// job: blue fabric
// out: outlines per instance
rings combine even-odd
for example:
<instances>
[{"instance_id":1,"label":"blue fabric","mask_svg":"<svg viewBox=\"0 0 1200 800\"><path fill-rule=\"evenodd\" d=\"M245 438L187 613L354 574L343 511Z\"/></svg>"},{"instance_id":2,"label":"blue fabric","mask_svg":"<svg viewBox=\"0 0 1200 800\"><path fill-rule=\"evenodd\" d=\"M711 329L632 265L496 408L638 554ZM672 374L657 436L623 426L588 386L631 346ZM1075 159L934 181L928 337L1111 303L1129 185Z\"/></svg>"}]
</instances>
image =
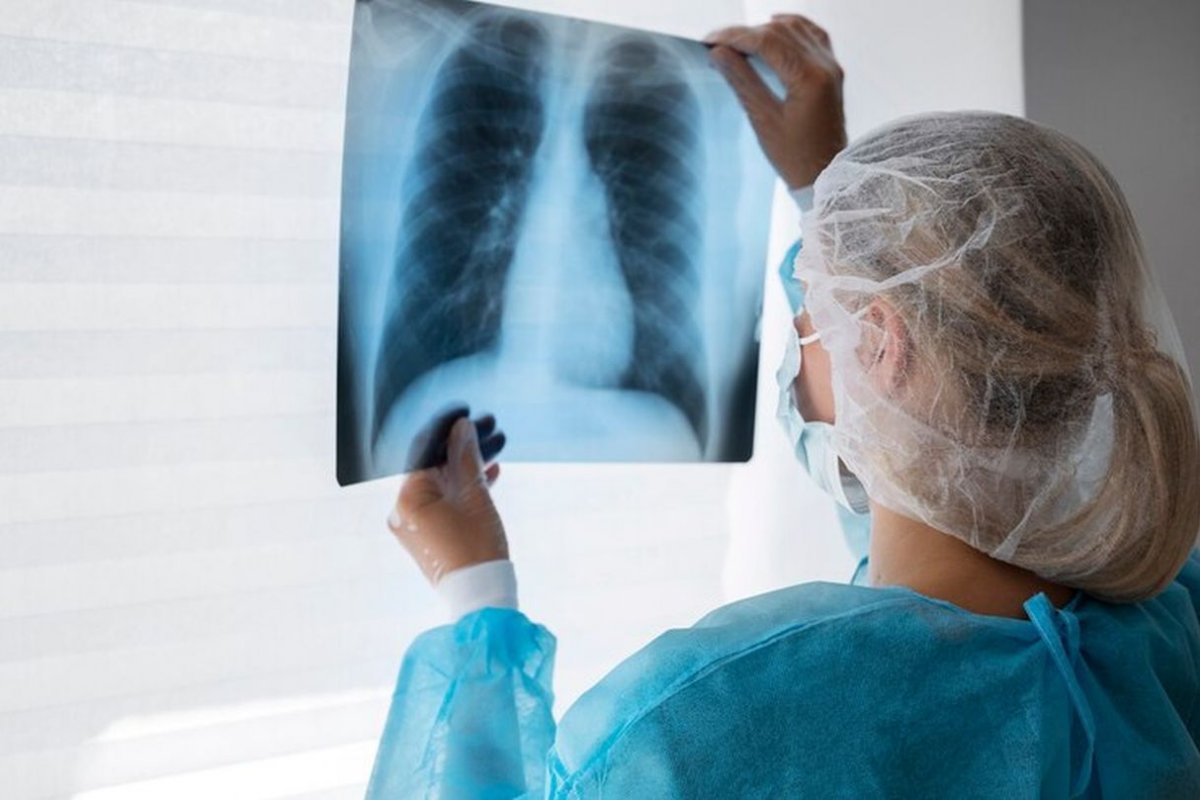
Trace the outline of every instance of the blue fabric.
<instances>
[{"instance_id":1,"label":"blue fabric","mask_svg":"<svg viewBox=\"0 0 1200 800\"><path fill-rule=\"evenodd\" d=\"M1025 603L1029 620L979 615L901 587L877 588L826 583L801 584L723 606L689 628L668 630L614 669L567 710L557 728L550 713L554 636L514 609L485 608L414 640L404 661L366 797L383 798L921 797L1026 798L1031 797L1200 798L1197 703L1200 656L1200 555L1193 555L1173 584L1153 599L1131 605L1108 605L1081 592L1058 610L1040 593Z\"/></svg>"},{"instance_id":2,"label":"blue fabric","mask_svg":"<svg viewBox=\"0 0 1200 800\"><path fill-rule=\"evenodd\" d=\"M403 660L366 796L375 798L513 798L530 788L542 785L545 757L555 737L551 690L555 636L514 609L486 607L461 617L456 624L436 627L414 638Z\"/></svg>"},{"instance_id":3,"label":"blue fabric","mask_svg":"<svg viewBox=\"0 0 1200 800\"><path fill-rule=\"evenodd\" d=\"M1109 605L1080 592L1059 610L1041 592L1025 603L1028 620L980 615L905 588L866 586L870 517L837 506L842 533L858 563L850 585L817 582L797 585L720 607L689 628L668 630L619 665L577 700L557 725L551 713L555 636L514 609L486 607L418 636L404 656L367 792L367 800L448 798L864 798L1200 798L1200 620L1200 554L1194 554L1171 586L1151 600L1132 605ZM804 298L789 270L800 241L794 243L779 270L794 310Z\"/></svg>"},{"instance_id":4,"label":"blue fabric","mask_svg":"<svg viewBox=\"0 0 1200 800\"><path fill-rule=\"evenodd\" d=\"M792 315L796 314L803 305L804 295L803 286L800 281L793 277L794 261L802 246L802 236L792 243L782 259L777 269Z\"/></svg>"},{"instance_id":5,"label":"blue fabric","mask_svg":"<svg viewBox=\"0 0 1200 800\"><path fill-rule=\"evenodd\" d=\"M850 551L859 562L859 566L850 582L855 585L865 582L865 560L869 547L870 513L856 513L839 503L834 503L843 537ZM792 277L793 263L802 246L802 237L796 239L785 253L778 267L777 272L791 311L794 316L803 305L804 297L803 285L799 281Z\"/></svg>"}]
</instances>

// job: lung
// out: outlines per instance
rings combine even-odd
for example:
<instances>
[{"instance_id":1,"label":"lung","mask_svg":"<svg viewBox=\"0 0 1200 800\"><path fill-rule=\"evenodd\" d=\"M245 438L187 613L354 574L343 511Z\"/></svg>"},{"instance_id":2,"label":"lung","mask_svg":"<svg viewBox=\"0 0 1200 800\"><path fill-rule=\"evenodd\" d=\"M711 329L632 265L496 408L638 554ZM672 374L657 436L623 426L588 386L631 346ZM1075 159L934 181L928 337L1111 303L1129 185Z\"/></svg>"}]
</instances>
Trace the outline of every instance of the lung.
<instances>
[{"instance_id":1,"label":"lung","mask_svg":"<svg viewBox=\"0 0 1200 800\"><path fill-rule=\"evenodd\" d=\"M705 346L694 313L700 305L699 253L703 240L696 199L699 195L699 103L682 70L678 57L647 35L628 34L617 38L600 51L596 78L585 99L582 125L585 149L591 166L606 188L609 231L634 310L633 351L619 388L648 391L662 396L681 410L693 428L702 452L707 448L709 417L706 403Z\"/></svg>"},{"instance_id":2,"label":"lung","mask_svg":"<svg viewBox=\"0 0 1200 800\"><path fill-rule=\"evenodd\" d=\"M406 200L385 309L382 335L375 367L371 443L374 449L390 409L419 377L446 361L494 348L499 338L504 285L527 198L534 159L545 125L542 94L544 58L550 43L548 34L534 19L488 12L467 28L460 42L438 70L430 96L418 124L418 144L404 182Z\"/></svg>"},{"instance_id":3,"label":"lung","mask_svg":"<svg viewBox=\"0 0 1200 800\"><path fill-rule=\"evenodd\" d=\"M347 98L342 184L338 328L338 479L343 485L403 471L403 455L429 416L454 401L495 411L513 439L507 458L535 462L665 462L747 460L753 443L762 293L761 266L766 254L774 176L740 107L702 43L679 37L468 0L360 0L356 3Z\"/></svg>"}]
</instances>

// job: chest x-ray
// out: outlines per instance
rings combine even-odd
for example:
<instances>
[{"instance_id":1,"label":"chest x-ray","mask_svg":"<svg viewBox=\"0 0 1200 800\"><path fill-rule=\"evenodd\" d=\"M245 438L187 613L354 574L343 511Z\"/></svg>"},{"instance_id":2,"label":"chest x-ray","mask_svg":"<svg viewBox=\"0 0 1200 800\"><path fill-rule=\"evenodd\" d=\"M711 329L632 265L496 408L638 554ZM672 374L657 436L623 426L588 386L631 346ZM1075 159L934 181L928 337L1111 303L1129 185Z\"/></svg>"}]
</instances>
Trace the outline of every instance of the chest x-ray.
<instances>
[{"instance_id":1,"label":"chest x-ray","mask_svg":"<svg viewBox=\"0 0 1200 800\"><path fill-rule=\"evenodd\" d=\"M341 485L402 472L411 438L436 412L455 401L495 414L508 439L506 461L667 462L746 461L752 450L761 304L773 176L735 97L699 42L558 16L453 0L371 0L356 4L348 94L343 184L339 314L338 479Z\"/></svg>"}]
</instances>

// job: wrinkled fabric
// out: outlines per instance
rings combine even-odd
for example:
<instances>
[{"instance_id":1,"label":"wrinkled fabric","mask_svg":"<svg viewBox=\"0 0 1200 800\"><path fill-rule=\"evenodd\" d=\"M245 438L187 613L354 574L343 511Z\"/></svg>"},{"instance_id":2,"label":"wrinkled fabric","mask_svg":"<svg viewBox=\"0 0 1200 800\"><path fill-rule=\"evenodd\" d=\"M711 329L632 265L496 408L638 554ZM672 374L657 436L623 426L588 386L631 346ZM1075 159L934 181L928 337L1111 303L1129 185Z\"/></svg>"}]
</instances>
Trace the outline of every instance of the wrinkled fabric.
<instances>
[{"instance_id":1,"label":"wrinkled fabric","mask_svg":"<svg viewBox=\"0 0 1200 800\"><path fill-rule=\"evenodd\" d=\"M435 627L414 638L404 657L366 795L371 798L512 798L544 785L545 757L555 738L555 722L552 715L552 682L555 636L514 609L486 607L463 616L455 624Z\"/></svg>"},{"instance_id":2,"label":"wrinkled fabric","mask_svg":"<svg viewBox=\"0 0 1200 800\"><path fill-rule=\"evenodd\" d=\"M771 797L1200 798L1197 704L1200 656L1200 555L1193 554L1173 584L1153 599L1132 604L1108 604L1081 592L1059 610L1040 592L1024 604L1029 620L980 615L901 587L878 588L817 582L797 585L723 606L689 628L668 630L615 668L567 710L557 728L551 715L554 636L515 609L485 608L420 636L406 653L369 787L367 798L766 798Z\"/></svg>"},{"instance_id":3,"label":"wrinkled fabric","mask_svg":"<svg viewBox=\"0 0 1200 800\"><path fill-rule=\"evenodd\" d=\"M849 585L807 582L717 608L689 628L668 630L619 665L576 701L557 724L551 712L555 636L517 609L486 607L418 636L405 653L366 795L368 800L391 798L791 798L1193 798L1200 797L1200 621L1200 554L1194 552L1170 587L1149 600L1118 606L1080 592L1059 610L1040 592L1025 603L1028 620L980 615L902 587L867 586L870 516L836 506L842 534L858 563Z\"/></svg>"}]
</instances>

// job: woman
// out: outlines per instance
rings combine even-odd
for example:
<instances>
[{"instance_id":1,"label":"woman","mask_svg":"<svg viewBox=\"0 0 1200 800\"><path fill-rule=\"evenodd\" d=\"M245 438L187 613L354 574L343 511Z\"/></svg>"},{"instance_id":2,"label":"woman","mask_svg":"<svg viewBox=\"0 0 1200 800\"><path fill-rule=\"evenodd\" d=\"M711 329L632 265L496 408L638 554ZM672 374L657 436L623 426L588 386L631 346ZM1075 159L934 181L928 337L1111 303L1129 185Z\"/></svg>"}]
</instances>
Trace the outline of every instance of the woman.
<instances>
[{"instance_id":1,"label":"woman","mask_svg":"<svg viewBox=\"0 0 1200 800\"><path fill-rule=\"evenodd\" d=\"M763 27L726 29L711 36L712 56L743 102L765 152L803 206L804 245L795 245L783 270L796 313L787 363L780 370L783 416L800 458L821 485L869 520L869 551L851 585L802 584L721 607L687 630L669 630L613 670L568 710L557 728L550 712L554 636L519 612L503 528L487 491L500 469L483 461L475 428L464 418L451 430L449 464L409 475L390 523L394 532L462 617L418 636L406 655L368 792L368 797L1006 797L1200 797L1200 627L1197 620L1200 445L1188 379L1178 353L1163 352L1173 331L1146 266L1133 220L1116 183L1094 157L1063 135L1016 117L982 112L919 115L885 125L844 147L840 74L825 32L803 17L779 16ZM779 103L743 59L756 53L782 77L788 96Z\"/></svg>"}]
</instances>

